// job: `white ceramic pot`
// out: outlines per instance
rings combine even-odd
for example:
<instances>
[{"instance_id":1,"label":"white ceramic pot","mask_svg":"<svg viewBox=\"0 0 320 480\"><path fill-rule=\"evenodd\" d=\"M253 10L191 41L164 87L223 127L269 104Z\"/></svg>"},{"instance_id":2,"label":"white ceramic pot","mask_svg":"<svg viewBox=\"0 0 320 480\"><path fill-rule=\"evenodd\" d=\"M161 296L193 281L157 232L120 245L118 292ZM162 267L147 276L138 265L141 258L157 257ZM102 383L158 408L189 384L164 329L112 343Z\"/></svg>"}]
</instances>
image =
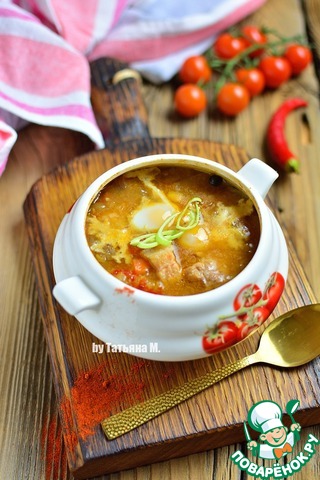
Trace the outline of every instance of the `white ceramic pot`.
<instances>
[{"instance_id":1,"label":"white ceramic pot","mask_svg":"<svg viewBox=\"0 0 320 480\"><path fill-rule=\"evenodd\" d=\"M259 159L252 159L236 173L229 169L208 159L185 155L165 154L138 158L114 167L95 180L80 197L63 219L56 236L53 255L53 264L56 283L53 292L54 296L66 311L77 318L81 324L105 344L108 352L117 348L140 357L156 360L181 361L201 358L227 347L240 340L266 319L280 298L288 272L288 253L286 243L280 226L263 200L278 174ZM165 166L174 165L186 166L221 176L247 194L253 201L260 218L261 234L257 250L249 264L231 281L213 290L189 296L171 296L157 295L129 287L106 271L97 261L90 250L85 235L85 222L88 208L98 192L113 179L130 170L159 165ZM247 322L246 310L237 314L234 299L240 295L243 300L245 307L249 307L251 320Z\"/></svg>"}]
</instances>

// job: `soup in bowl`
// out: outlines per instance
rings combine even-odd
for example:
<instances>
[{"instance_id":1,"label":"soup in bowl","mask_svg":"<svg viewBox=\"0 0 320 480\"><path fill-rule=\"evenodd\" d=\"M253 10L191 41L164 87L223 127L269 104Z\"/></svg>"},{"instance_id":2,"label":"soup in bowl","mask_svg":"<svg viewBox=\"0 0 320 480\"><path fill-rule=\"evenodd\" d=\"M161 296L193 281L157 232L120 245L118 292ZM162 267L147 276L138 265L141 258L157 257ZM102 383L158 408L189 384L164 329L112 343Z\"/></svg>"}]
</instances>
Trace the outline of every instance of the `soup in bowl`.
<instances>
[{"instance_id":1,"label":"soup in bowl","mask_svg":"<svg viewBox=\"0 0 320 480\"><path fill-rule=\"evenodd\" d=\"M154 155L129 161L111 169L90 185L63 220L56 236L53 258L56 284L53 292L55 297L68 313L72 314L92 333L109 345L109 350L118 349L141 357L159 360L185 360L201 358L235 344L261 325L271 313L281 296L288 270L288 253L283 234L276 220L263 200L278 174L258 159L251 160L237 173L210 160L184 155Z\"/></svg>"},{"instance_id":2,"label":"soup in bowl","mask_svg":"<svg viewBox=\"0 0 320 480\"><path fill-rule=\"evenodd\" d=\"M260 235L260 227L259 216L252 200L245 194L220 176L185 167L169 166L158 166L143 168L125 173L106 185L98 194L90 206L86 220L86 233L88 244L97 261L110 273L128 285L152 293L166 295L189 295L201 293L221 286L239 274L251 260L257 248Z\"/></svg>"}]
</instances>

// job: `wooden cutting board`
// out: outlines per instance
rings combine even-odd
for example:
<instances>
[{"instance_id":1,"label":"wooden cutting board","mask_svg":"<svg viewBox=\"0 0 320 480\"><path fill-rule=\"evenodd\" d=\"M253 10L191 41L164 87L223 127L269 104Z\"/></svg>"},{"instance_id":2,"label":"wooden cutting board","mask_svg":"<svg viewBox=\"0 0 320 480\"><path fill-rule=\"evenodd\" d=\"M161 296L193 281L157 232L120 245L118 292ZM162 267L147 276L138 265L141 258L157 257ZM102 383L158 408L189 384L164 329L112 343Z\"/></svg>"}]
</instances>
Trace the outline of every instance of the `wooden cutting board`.
<instances>
[{"instance_id":1,"label":"wooden cutting board","mask_svg":"<svg viewBox=\"0 0 320 480\"><path fill-rule=\"evenodd\" d=\"M271 399L284 407L290 399L300 399L301 405L294 418L303 426L319 424L320 382L320 359L300 368L288 370L257 365L237 373L204 392L139 428L115 440L107 440L98 421L93 431L84 431L78 411L79 399L75 402L74 385L84 385L87 392L98 371L104 375L99 388L100 393L105 388L110 402L101 413L102 418L163 392L218 367L255 351L264 326L243 342L215 356L197 361L172 363L142 360L124 353L93 353L93 344L103 343L82 327L76 319L66 314L54 300L51 293L54 283L52 268L52 248L57 229L65 213L86 187L99 175L113 166L138 156L157 153L180 153L203 156L237 170L249 159L247 153L240 147L204 141L183 139L151 138L148 131L147 118L137 80L131 78L114 85L110 81L115 71L123 68L122 63L100 60L92 64L93 84L93 102L99 123L105 136L109 135L107 148L77 158L40 179L33 187L25 201L24 208L35 271L42 316L62 422L70 469L76 478L83 479L177 457L238 442L244 441L243 423L251 406L260 400ZM287 237L290 254L290 271L284 294L269 322L276 316L295 307L316 302L296 253Z\"/></svg>"}]
</instances>

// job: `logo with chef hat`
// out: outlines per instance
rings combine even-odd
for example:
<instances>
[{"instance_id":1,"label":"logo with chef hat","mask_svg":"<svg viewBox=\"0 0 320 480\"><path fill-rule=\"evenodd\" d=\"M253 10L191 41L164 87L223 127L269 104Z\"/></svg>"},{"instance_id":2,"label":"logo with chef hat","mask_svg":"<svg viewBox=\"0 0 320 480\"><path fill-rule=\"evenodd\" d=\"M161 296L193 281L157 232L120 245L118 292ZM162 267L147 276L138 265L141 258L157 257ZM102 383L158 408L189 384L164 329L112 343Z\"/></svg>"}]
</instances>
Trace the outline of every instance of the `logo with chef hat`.
<instances>
[{"instance_id":1,"label":"logo with chef hat","mask_svg":"<svg viewBox=\"0 0 320 480\"><path fill-rule=\"evenodd\" d=\"M247 422L244 422L244 428L248 449L254 457L270 460L272 462L264 462L260 465L255 459L249 458L240 450L235 451L230 457L231 461L242 470L258 479L264 480L268 480L272 478L279 479L286 479L302 469L313 457L316 453L316 447L320 444L320 440L313 435L309 433L307 440L300 450L293 455L293 448L300 438L300 434L301 426L294 420L293 415L297 410L300 404L299 400L294 399L287 402L285 410L291 421L290 429L282 423L282 411L279 405L272 401L261 401L253 405L249 411ZM251 439L247 423L254 430L260 433L258 441ZM289 458L282 462L279 460L289 455Z\"/></svg>"},{"instance_id":2,"label":"logo with chef hat","mask_svg":"<svg viewBox=\"0 0 320 480\"><path fill-rule=\"evenodd\" d=\"M301 429L300 424L296 423L292 415L298 407L300 402L295 400L288 402L286 409L292 422L290 429L282 423L282 411L279 405L275 402L266 400L259 402L252 406L248 413L248 423L252 429L260 433L259 439L261 443L251 439L249 433L246 423L244 425L248 449L252 451L253 455L265 459L274 459L277 461L288 454L292 453L294 444L300 439L299 433Z\"/></svg>"}]
</instances>

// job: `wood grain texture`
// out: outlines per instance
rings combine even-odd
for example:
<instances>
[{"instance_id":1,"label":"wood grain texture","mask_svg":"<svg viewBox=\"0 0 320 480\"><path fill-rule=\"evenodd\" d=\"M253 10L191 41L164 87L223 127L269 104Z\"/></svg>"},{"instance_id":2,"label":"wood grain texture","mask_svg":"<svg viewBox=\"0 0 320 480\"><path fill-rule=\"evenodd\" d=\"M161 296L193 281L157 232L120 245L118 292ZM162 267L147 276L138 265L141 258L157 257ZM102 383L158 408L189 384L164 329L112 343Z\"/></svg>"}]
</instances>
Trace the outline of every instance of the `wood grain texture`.
<instances>
[{"instance_id":1,"label":"wood grain texture","mask_svg":"<svg viewBox=\"0 0 320 480\"><path fill-rule=\"evenodd\" d=\"M309 36L310 43L312 47L316 72L318 79L320 79L320 5L319 0L302 0L302 5L306 19L307 29Z\"/></svg>"},{"instance_id":2,"label":"wood grain texture","mask_svg":"<svg viewBox=\"0 0 320 480\"><path fill-rule=\"evenodd\" d=\"M115 440L107 441L99 427L90 441L82 441L78 426L73 424L79 441L76 452L68 451L69 462L75 478L85 478L151 463L155 460L164 460L244 440L243 423L251 404L265 398L271 398L275 401L285 403L291 398L301 398L301 407L296 416L302 426L314 425L319 420L320 388L319 378L320 359L304 367L287 371L260 366L255 366L238 373L137 429ZM248 160L245 152L238 147L205 141L178 139L143 139L126 142L125 149L117 147L87 154L54 171L37 182L26 199L25 212L39 292L39 296L58 399L70 396L70 389L77 377L93 367L97 362L106 363L111 376L120 370L128 375L133 371L136 358L125 354L101 354L98 359L92 352L92 342L100 343L74 319L68 315L53 301L51 293L54 282L52 272L52 248L56 230L69 207L88 185L99 175L116 164L137 156L155 153L194 153L224 164L237 171ZM198 361L174 363L147 361L139 371L139 380L144 382L143 401L165 391L171 386L180 385L185 381L206 373L212 369L238 359L256 350L262 328L248 340L219 355ZM273 316L315 300L295 253L291 247L290 264L291 268L285 294ZM118 405L109 409L112 415L136 403L133 399L124 395ZM254 389L243 390L243 384L256 385ZM305 396L311 383L314 388ZM164 374L171 371L169 379ZM233 400L226 404L226 398Z\"/></svg>"},{"instance_id":3,"label":"wood grain texture","mask_svg":"<svg viewBox=\"0 0 320 480\"><path fill-rule=\"evenodd\" d=\"M33 270L22 210L22 203L33 182L53 167L91 149L90 142L83 137L61 129L31 125L20 133L5 172L0 181L0 217L1 221L0 294L1 307L0 324L0 451L0 478L19 480L70 480L74 477L67 468L65 452L61 446L61 431L57 427L54 441L46 438L41 447L40 435L57 415L57 405L52 385L52 377L40 314ZM278 91L267 93L251 102L250 108L234 120L227 120L210 108L208 113L189 121L181 121L172 111L174 83L158 86L145 83L143 87L143 98L146 104L151 134L156 137L167 136L202 139L239 145L252 156L268 159L263 143L266 125L271 114L284 98L300 95L308 99L310 105L305 114L297 112L288 119L286 131L290 145L300 156L303 166L300 176L282 177L272 189L271 196L280 216L281 224L286 224L287 230L318 300L320 296L319 270L320 264L320 222L319 155L320 147L319 88L314 67L312 66L298 79L292 80ZM179 478L197 480L246 480L252 479L230 462L229 457L237 448L245 451L245 445L234 445L101 477L98 480L175 480ZM301 6L305 4L305 11L315 43L315 50L319 59L319 0L268 0L262 8L244 22L268 25L290 35L305 31L305 20ZM297 480L318 480L320 476L319 452L294 478ZM300 446L305 441L309 432L320 438L320 427L303 428ZM53 450L61 452L60 461L54 465L52 455ZM310 385L304 394L309 395Z\"/></svg>"}]
</instances>

